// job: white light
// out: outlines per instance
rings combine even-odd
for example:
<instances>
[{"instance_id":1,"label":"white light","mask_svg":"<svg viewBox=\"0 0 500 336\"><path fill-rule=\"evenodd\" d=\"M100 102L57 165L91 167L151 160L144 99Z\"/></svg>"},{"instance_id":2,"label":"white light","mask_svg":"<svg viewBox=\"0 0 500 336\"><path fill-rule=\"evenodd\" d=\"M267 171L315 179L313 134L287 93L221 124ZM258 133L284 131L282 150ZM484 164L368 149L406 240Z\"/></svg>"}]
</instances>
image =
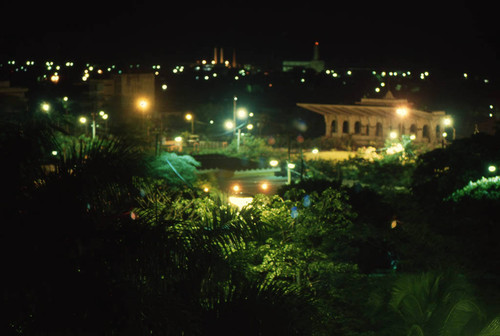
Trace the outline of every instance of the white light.
<instances>
[{"instance_id":1,"label":"white light","mask_svg":"<svg viewBox=\"0 0 500 336\"><path fill-rule=\"evenodd\" d=\"M229 198L229 202L234 205L241 209L245 206L251 203L253 199L253 197L246 197L230 196Z\"/></svg>"},{"instance_id":2,"label":"white light","mask_svg":"<svg viewBox=\"0 0 500 336\"><path fill-rule=\"evenodd\" d=\"M273 167L275 167L280 163L276 160L272 160L268 163Z\"/></svg>"},{"instance_id":3,"label":"white light","mask_svg":"<svg viewBox=\"0 0 500 336\"><path fill-rule=\"evenodd\" d=\"M289 169L293 169L297 166L293 163L288 163L287 166Z\"/></svg>"},{"instance_id":4,"label":"white light","mask_svg":"<svg viewBox=\"0 0 500 336\"><path fill-rule=\"evenodd\" d=\"M49 112L50 108L50 105L47 103L42 103L41 107L44 112Z\"/></svg>"},{"instance_id":5,"label":"white light","mask_svg":"<svg viewBox=\"0 0 500 336\"><path fill-rule=\"evenodd\" d=\"M182 137L178 136L174 138L174 141L177 142L182 142Z\"/></svg>"},{"instance_id":6,"label":"white light","mask_svg":"<svg viewBox=\"0 0 500 336\"><path fill-rule=\"evenodd\" d=\"M405 117L408 113L408 109L405 107L400 107L396 109L396 113L401 117Z\"/></svg>"},{"instance_id":7,"label":"white light","mask_svg":"<svg viewBox=\"0 0 500 336\"><path fill-rule=\"evenodd\" d=\"M491 172L495 172L497 168L495 167L497 166L491 165L488 167L488 171Z\"/></svg>"},{"instance_id":8,"label":"white light","mask_svg":"<svg viewBox=\"0 0 500 336\"><path fill-rule=\"evenodd\" d=\"M391 131L389 135L390 138L393 139L397 138L397 132L393 131Z\"/></svg>"},{"instance_id":9,"label":"white light","mask_svg":"<svg viewBox=\"0 0 500 336\"><path fill-rule=\"evenodd\" d=\"M240 107L237 111L237 116L239 119L243 119L247 118L248 114L246 110L247 109L241 108Z\"/></svg>"}]
</instances>

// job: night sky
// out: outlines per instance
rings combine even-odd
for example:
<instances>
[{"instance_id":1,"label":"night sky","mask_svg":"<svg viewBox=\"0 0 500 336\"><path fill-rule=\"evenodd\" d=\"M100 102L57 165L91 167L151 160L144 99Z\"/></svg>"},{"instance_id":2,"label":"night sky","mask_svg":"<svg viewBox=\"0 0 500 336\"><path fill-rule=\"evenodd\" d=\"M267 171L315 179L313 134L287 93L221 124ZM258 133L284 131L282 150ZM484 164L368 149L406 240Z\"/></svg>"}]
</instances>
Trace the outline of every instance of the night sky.
<instances>
[{"instance_id":1,"label":"night sky","mask_svg":"<svg viewBox=\"0 0 500 336\"><path fill-rule=\"evenodd\" d=\"M224 47L228 59L235 47L239 63L253 63L278 64L283 60L306 60L312 58L312 44L319 40L321 58L331 64L350 66L373 66L454 67L465 70L472 68L497 68L499 30L494 17L496 10L493 2L454 2L450 4L436 1L373 1L369 3L352 1L346 3L309 1L296 5L289 1L278 6L271 2L257 1L241 4L229 3L197 5L185 2L174 5L167 2L138 1L103 7L103 2L89 1L80 4L68 3L64 7L39 3L29 6L20 2L8 5L2 12L8 14L8 20L2 20L0 39L2 47L0 55L6 57L41 57L103 61L123 60L188 62L212 56L214 46Z\"/></svg>"}]
</instances>

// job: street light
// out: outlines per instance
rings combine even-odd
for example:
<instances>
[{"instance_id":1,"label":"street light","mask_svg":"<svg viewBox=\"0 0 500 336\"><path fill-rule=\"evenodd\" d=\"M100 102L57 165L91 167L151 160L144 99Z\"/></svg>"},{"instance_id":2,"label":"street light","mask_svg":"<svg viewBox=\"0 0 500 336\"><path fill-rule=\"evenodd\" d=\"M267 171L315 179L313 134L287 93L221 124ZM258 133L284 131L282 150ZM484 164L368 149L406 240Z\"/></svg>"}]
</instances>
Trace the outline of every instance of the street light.
<instances>
[{"instance_id":1,"label":"street light","mask_svg":"<svg viewBox=\"0 0 500 336\"><path fill-rule=\"evenodd\" d=\"M137 101L137 105L143 114L146 110L149 106L149 102L146 99L142 98L141 98Z\"/></svg>"},{"instance_id":2,"label":"street light","mask_svg":"<svg viewBox=\"0 0 500 336\"><path fill-rule=\"evenodd\" d=\"M445 128L451 128L452 130L452 140L455 140L456 135L456 131L453 125L453 119L449 116L445 116L442 121Z\"/></svg>"},{"instance_id":3,"label":"street light","mask_svg":"<svg viewBox=\"0 0 500 336\"><path fill-rule=\"evenodd\" d=\"M43 102L41 105L41 108L43 112L48 113L50 110L50 106L47 102Z\"/></svg>"},{"instance_id":4,"label":"street light","mask_svg":"<svg viewBox=\"0 0 500 336\"><path fill-rule=\"evenodd\" d=\"M408 112L408 109L405 107L398 107L396 110L396 114L401 117L403 117L407 116Z\"/></svg>"},{"instance_id":5,"label":"street light","mask_svg":"<svg viewBox=\"0 0 500 336\"><path fill-rule=\"evenodd\" d=\"M191 133L194 134L194 118L192 114L189 113L185 115L185 118L186 120L191 122Z\"/></svg>"}]
</instances>

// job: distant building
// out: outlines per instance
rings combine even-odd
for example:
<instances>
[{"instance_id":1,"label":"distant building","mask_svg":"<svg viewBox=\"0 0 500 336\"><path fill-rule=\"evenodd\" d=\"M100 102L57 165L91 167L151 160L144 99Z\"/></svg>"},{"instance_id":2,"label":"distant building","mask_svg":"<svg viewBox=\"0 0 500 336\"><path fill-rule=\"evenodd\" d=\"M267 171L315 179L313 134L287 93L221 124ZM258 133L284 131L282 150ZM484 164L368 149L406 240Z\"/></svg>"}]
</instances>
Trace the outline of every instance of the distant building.
<instances>
[{"instance_id":1,"label":"distant building","mask_svg":"<svg viewBox=\"0 0 500 336\"><path fill-rule=\"evenodd\" d=\"M445 123L446 115L444 111L427 112L412 108L410 103L405 99L396 99L389 90L384 98L364 98L354 105L342 105L298 103L297 106L312 112L323 115L325 122L325 136L340 139L350 139L358 146L370 145L379 146L383 144L393 130L398 135L413 135L416 142L426 143L432 146L440 145L444 139L442 134L446 127Z\"/></svg>"},{"instance_id":2,"label":"distant building","mask_svg":"<svg viewBox=\"0 0 500 336\"><path fill-rule=\"evenodd\" d=\"M308 61L283 61L282 68L283 72L287 72L296 69L311 69L317 72L322 72L325 68L325 62L319 59L319 43L315 42L313 49L313 59Z\"/></svg>"},{"instance_id":3,"label":"distant building","mask_svg":"<svg viewBox=\"0 0 500 336\"><path fill-rule=\"evenodd\" d=\"M27 102L26 93L28 90L27 88L19 87L13 87L10 85L10 81L0 81L0 102L1 112L14 112L25 111L27 108Z\"/></svg>"},{"instance_id":4,"label":"distant building","mask_svg":"<svg viewBox=\"0 0 500 336\"><path fill-rule=\"evenodd\" d=\"M91 79L89 82L89 92L91 100L96 110L100 108L113 100L119 103L122 110L128 112L140 109L139 102L145 102L142 108L150 110L154 107L155 99L155 77L153 73L130 73L126 74L115 75L111 78L107 79Z\"/></svg>"},{"instance_id":5,"label":"distant building","mask_svg":"<svg viewBox=\"0 0 500 336\"><path fill-rule=\"evenodd\" d=\"M17 87L13 87L10 85L10 81L0 81L0 95L9 96L18 98L22 100L26 100L26 96L25 95L28 90L27 88Z\"/></svg>"}]
</instances>

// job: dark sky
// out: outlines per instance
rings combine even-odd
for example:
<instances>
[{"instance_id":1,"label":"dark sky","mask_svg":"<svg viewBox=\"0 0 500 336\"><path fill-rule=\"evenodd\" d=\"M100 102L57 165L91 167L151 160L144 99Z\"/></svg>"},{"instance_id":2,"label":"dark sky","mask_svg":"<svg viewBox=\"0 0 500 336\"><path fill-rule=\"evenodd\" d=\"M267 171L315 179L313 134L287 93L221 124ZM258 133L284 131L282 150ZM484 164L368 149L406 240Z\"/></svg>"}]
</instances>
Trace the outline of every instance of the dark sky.
<instances>
[{"instance_id":1,"label":"dark sky","mask_svg":"<svg viewBox=\"0 0 500 336\"><path fill-rule=\"evenodd\" d=\"M235 47L239 62L279 62L285 59L311 59L313 41L319 41L321 58L333 64L362 66L383 65L435 66L467 68L474 67L495 67L498 59L498 33L493 2L459 2L447 3L436 1L372 1L368 3L355 1L304 1L298 5L288 2L277 4L270 1L257 1L240 4L226 1L217 5L199 5L185 1L173 5L169 2L138 1L111 5L107 2L91 0L80 4L68 3L63 7L41 2L33 6L20 2L8 5L1 15L8 13L7 20L2 20L0 38L2 55L25 57L37 57L82 58L92 60L112 60L191 61L212 56L214 46L223 46L228 57Z\"/></svg>"}]
</instances>

